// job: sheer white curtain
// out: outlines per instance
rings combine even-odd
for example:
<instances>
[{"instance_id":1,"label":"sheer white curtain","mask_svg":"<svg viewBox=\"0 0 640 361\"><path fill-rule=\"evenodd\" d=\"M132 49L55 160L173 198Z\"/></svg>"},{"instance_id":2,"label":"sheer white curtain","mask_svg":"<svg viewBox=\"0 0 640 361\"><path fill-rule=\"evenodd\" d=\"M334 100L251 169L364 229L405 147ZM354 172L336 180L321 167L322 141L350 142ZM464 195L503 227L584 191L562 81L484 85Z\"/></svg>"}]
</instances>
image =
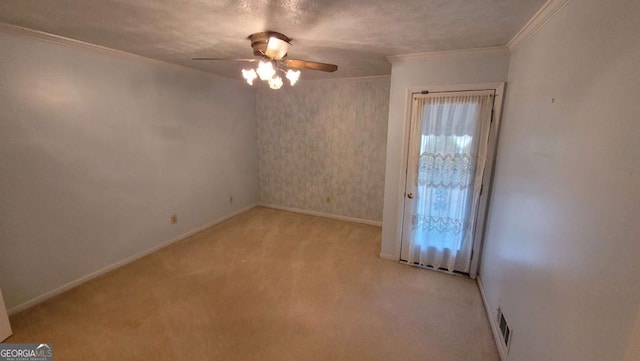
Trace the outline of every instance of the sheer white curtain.
<instances>
[{"instance_id":1,"label":"sheer white curtain","mask_svg":"<svg viewBox=\"0 0 640 361\"><path fill-rule=\"evenodd\" d=\"M486 152L488 132L493 101L492 92L470 92L466 93L436 94L425 96L417 96L414 100L414 116L422 117L413 122L412 139L414 145L410 165L417 166L413 183L414 202L412 203L411 230L409 238L408 262L445 270L467 272L469 271L474 229Z\"/></svg>"}]
</instances>

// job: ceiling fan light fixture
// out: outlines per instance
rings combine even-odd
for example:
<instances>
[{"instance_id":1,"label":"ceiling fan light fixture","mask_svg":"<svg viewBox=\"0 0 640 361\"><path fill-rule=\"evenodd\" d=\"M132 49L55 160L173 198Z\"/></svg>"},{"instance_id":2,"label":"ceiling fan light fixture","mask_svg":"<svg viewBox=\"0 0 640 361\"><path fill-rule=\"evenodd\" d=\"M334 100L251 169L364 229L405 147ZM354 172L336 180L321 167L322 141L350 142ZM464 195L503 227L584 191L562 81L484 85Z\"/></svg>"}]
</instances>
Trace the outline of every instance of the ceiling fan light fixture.
<instances>
[{"instance_id":1,"label":"ceiling fan light fixture","mask_svg":"<svg viewBox=\"0 0 640 361\"><path fill-rule=\"evenodd\" d=\"M273 78L276 73L276 71L273 66L274 65L270 62L260 61L258 65L257 74L261 80L266 81Z\"/></svg>"},{"instance_id":2,"label":"ceiling fan light fixture","mask_svg":"<svg viewBox=\"0 0 640 361\"><path fill-rule=\"evenodd\" d=\"M281 77L279 76L275 77L275 78L268 80L268 83L270 88L275 90L280 89L283 85L283 81Z\"/></svg>"},{"instance_id":3,"label":"ceiling fan light fixture","mask_svg":"<svg viewBox=\"0 0 640 361\"><path fill-rule=\"evenodd\" d=\"M245 70L247 69L242 69L242 74L244 78L249 85L253 85L253 82L258 76L255 70L253 69Z\"/></svg>"},{"instance_id":4,"label":"ceiling fan light fixture","mask_svg":"<svg viewBox=\"0 0 640 361\"><path fill-rule=\"evenodd\" d=\"M271 36L268 41L266 50L265 51L265 55L273 59L281 60L287 54L289 45L291 45L288 42L273 36Z\"/></svg>"},{"instance_id":5,"label":"ceiling fan light fixture","mask_svg":"<svg viewBox=\"0 0 640 361\"><path fill-rule=\"evenodd\" d=\"M287 56L292 39L281 33L274 31L264 31L251 34L246 38L250 40L254 56L259 59L247 59L205 58L203 57L193 58L193 60L223 60L247 62L258 62L258 66L253 69L242 69L242 75L248 84L253 85L254 81L258 78L262 81L267 82L271 89L280 89L283 85L283 78L286 77L290 84L290 86L294 86L299 80L302 71L292 69L303 69L327 72L334 72L338 69L338 65L297 59L289 59ZM284 77L276 76L280 72L285 73Z\"/></svg>"},{"instance_id":6,"label":"ceiling fan light fixture","mask_svg":"<svg viewBox=\"0 0 640 361\"><path fill-rule=\"evenodd\" d=\"M301 74L301 71L288 69L285 76L290 81L290 85L293 86L297 83Z\"/></svg>"}]
</instances>

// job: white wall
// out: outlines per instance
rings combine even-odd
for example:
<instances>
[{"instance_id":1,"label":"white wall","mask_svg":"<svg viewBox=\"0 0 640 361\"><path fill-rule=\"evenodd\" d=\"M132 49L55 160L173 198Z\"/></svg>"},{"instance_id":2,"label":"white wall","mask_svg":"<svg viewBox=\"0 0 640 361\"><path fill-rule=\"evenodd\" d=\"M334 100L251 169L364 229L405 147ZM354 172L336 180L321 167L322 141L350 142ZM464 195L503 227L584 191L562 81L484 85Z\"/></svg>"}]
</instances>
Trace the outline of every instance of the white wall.
<instances>
[{"instance_id":1,"label":"white wall","mask_svg":"<svg viewBox=\"0 0 640 361\"><path fill-rule=\"evenodd\" d=\"M412 87L499 82L507 81L510 54L506 48L487 48L463 51L436 53L414 56L391 57L392 67L388 122L383 222L381 256L388 259L399 260L400 251L401 212L404 184L403 172L406 168L406 162L403 158L403 142L408 126L406 121L405 109L407 94L407 89Z\"/></svg>"},{"instance_id":2,"label":"white wall","mask_svg":"<svg viewBox=\"0 0 640 361\"><path fill-rule=\"evenodd\" d=\"M42 39L3 26L0 32L0 255L0 283L9 309L135 254L142 252L257 201L257 159L255 123L255 94L242 83L126 54ZM170 226L171 214L178 214L179 224Z\"/></svg>"},{"instance_id":3,"label":"white wall","mask_svg":"<svg viewBox=\"0 0 640 361\"><path fill-rule=\"evenodd\" d=\"M621 0L573 0L512 56L485 247L480 273L491 311L501 306L514 331L508 360L521 361L555 360L560 361L621 360L632 355L631 339L640 301L640 120L640 2Z\"/></svg>"},{"instance_id":4,"label":"white wall","mask_svg":"<svg viewBox=\"0 0 640 361\"><path fill-rule=\"evenodd\" d=\"M258 134L260 201L268 204L380 222L382 218L389 86L389 77L302 81L294 87L285 86L277 91L267 89L258 92L256 113Z\"/></svg>"}]
</instances>

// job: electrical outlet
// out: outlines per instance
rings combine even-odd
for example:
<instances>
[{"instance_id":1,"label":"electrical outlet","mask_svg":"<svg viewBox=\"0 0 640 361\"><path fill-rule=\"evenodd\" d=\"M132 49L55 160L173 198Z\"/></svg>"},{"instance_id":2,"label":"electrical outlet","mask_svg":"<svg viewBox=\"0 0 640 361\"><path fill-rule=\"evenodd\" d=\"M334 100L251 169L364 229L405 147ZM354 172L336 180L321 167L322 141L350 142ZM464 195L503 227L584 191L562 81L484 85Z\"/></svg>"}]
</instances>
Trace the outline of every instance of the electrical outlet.
<instances>
[{"instance_id":1,"label":"electrical outlet","mask_svg":"<svg viewBox=\"0 0 640 361\"><path fill-rule=\"evenodd\" d=\"M177 215L172 215L170 219L172 225L174 225L178 223L178 220Z\"/></svg>"},{"instance_id":2,"label":"electrical outlet","mask_svg":"<svg viewBox=\"0 0 640 361\"><path fill-rule=\"evenodd\" d=\"M232 204L233 202L233 198L231 195L229 198L229 203Z\"/></svg>"}]
</instances>

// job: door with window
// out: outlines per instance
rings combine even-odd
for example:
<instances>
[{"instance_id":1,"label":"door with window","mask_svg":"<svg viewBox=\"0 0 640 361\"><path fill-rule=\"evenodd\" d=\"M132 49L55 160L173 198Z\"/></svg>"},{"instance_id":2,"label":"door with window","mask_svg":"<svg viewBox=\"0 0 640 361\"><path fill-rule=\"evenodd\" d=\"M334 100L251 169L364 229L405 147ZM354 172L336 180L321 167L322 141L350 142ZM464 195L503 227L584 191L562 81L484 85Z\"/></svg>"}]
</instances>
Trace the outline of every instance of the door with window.
<instances>
[{"instance_id":1,"label":"door with window","mask_svg":"<svg viewBox=\"0 0 640 361\"><path fill-rule=\"evenodd\" d=\"M489 146L489 139L496 90L477 90L471 91L439 92L413 95L412 101L404 211L401 251L401 260L411 264L451 272L469 273L470 269L483 181Z\"/></svg>"}]
</instances>

